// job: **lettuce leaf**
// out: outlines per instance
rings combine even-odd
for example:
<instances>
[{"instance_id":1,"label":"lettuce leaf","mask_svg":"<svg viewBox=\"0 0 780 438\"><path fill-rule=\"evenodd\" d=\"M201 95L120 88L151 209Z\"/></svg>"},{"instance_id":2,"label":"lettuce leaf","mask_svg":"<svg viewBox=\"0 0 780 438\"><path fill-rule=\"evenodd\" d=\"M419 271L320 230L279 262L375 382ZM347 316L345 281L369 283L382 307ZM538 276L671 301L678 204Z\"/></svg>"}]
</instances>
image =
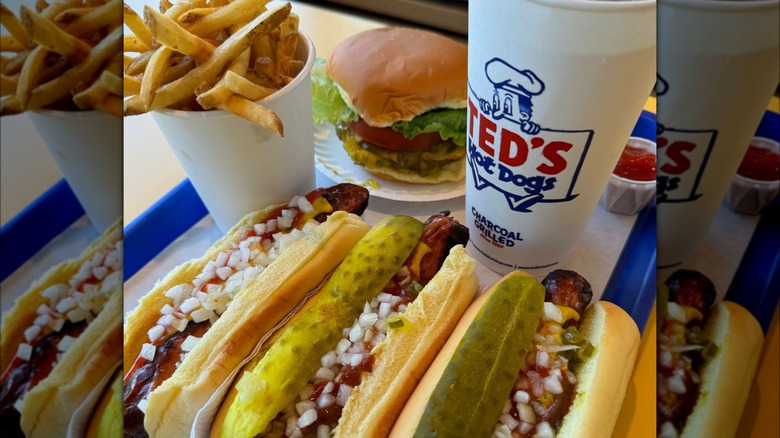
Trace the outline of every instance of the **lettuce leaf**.
<instances>
[{"instance_id":1,"label":"lettuce leaf","mask_svg":"<svg viewBox=\"0 0 780 438\"><path fill-rule=\"evenodd\" d=\"M342 97L335 82L326 75L325 68L325 60L317 59L311 74L313 119L315 124L329 123L333 125L358 121L360 116L349 107ZM466 109L435 109L421 115L408 122L398 122L392 125L392 129L410 139L420 134L438 132L443 140L451 139L457 145L464 146L466 142Z\"/></svg>"},{"instance_id":2,"label":"lettuce leaf","mask_svg":"<svg viewBox=\"0 0 780 438\"><path fill-rule=\"evenodd\" d=\"M425 113L407 122L398 122L392 125L393 130L402 134L405 138L410 139L423 133L431 133L438 132L443 140L451 139L456 144L460 146L464 146L466 142L466 109L436 109Z\"/></svg>"},{"instance_id":3,"label":"lettuce leaf","mask_svg":"<svg viewBox=\"0 0 780 438\"><path fill-rule=\"evenodd\" d=\"M344 123L353 122L359 120L358 114L350 108L343 99L334 81L328 77L325 72L325 60L318 58L312 71L311 81L312 85L312 99L313 119L315 124L320 124L327 122L333 125Z\"/></svg>"}]
</instances>

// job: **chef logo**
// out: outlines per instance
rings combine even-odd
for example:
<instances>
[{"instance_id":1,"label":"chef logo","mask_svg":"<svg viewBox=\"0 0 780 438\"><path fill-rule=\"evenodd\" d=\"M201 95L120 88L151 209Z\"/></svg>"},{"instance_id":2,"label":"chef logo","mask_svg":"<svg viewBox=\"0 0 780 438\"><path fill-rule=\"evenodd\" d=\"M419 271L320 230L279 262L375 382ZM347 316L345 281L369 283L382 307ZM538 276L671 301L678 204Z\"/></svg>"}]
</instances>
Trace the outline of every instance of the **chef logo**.
<instances>
[{"instance_id":1,"label":"chef logo","mask_svg":"<svg viewBox=\"0 0 780 438\"><path fill-rule=\"evenodd\" d=\"M666 202L689 202L698 199L702 194L697 192L709 158L717 136L717 130L690 130L669 128L658 121L657 129L657 203ZM668 83L659 74L656 86L656 93L658 97L665 95L669 89Z\"/></svg>"},{"instance_id":2,"label":"chef logo","mask_svg":"<svg viewBox=\"0 0 780 438\"><path fill-rule=\"evenodd\" d=\"M574 187L593 135L593 130L572 131L544 128L532 120L532 100L543 93L545 85L539 77L530 70L519 70L497 57L485 63L485 76L493 89L480 94L469 84L469 112L467 158L476 190L493 189L503 194L512 210L519 212L530 212L532 206L538 203L566 202L575 198Z\"/></svg>"}]
</instances>

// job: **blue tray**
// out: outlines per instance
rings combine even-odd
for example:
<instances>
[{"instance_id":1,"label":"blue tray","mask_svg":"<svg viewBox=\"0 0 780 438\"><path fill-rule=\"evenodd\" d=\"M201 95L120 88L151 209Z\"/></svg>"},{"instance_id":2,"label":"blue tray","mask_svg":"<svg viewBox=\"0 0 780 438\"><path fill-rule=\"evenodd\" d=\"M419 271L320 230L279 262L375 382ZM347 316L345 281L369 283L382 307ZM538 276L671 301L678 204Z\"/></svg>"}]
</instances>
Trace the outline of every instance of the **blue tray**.
<instances>
[{"instance_id":1,"label":"blue tray","mask_svg":"<svg viewBox=\"0 0 780 438\"><path fill-rule=\"evenodd\" d=\"M65 230L85 213L67 182L63 178L40 196L4 226L0 228L0 247L2 248L0 262L0 281L3 281L53 239Z\"/></svg>"}]
</instances>

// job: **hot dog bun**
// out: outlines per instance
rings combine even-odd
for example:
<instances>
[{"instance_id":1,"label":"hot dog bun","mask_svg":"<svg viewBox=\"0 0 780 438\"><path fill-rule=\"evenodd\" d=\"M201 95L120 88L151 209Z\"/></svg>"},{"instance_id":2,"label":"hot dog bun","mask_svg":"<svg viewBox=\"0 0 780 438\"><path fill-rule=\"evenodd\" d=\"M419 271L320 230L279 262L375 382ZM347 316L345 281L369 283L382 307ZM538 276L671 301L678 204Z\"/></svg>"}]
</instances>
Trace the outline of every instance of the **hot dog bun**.
<instances>
[{"instance_id":1,"label":"hot dog bun","mask_svg":"<svg viewBox=\"0 0 780 438\"><path fill-rule=\"evenodd\" d=\"M638 351L639 333L635 323L622 309L608 302L596 302L586 309L579 332L595 347L595 353L577 370L577 381L576 394L568 415L564 419L558 437L593 437L609 435L617 419ZM504 277L480 295L467 310L408 401L389 435L397 438L414 436L435 390L472 324L486 305L497 288L507 279L530 278L530 274L520 271L514 271ZM470 355L491 357L491 351L475 351ZM539 319L531 323L535 327ZM541 299L538 294L533 300Z\"/></svg>"},{"instance_id":2,"label":"hot dog bun","mask_svg":"<svg viewBox=\"0 0 780 438\"><path fill-rule=\"evenodd\" d=\"M441 269L404 313L404 317L409 321L410 329L403 331L391 331L387 338L373 350L375 360L373 372L365 375L361 384L354 389L344 408L340 422L335 431L334 437L367 437L386 436L407 400L447 339L478 290L478 280L474 272L476 262L468 255L462 246L456 246L451 251Z\"/></svg>"},{"instance_id":3,"label":"hot dog bun","mask_svg":"<svg viewBox=\"0 0 780 438\"><path fill-rule=\"evenodd\" d=\"M121 263L122 222L120 218L78 256L51 268L20 297L16 300L14 307L2 317L2 373L6 372L14 359L20 344L45 345L58 350L48 356L55 364L33 387L27 387L21 404L19 425L5 425L13 430L19 426L27 437L64 436L73 413L105 375L119 362L121 353L122 277ZM68 332L69 320L75 325L87 324L83 332ZM44 343L46 338L68 333L58 344ZM35 349L30 359L47 358L48 352ZM37 331L31 340L26 339L27 329ZM49 323L41 323L39 317L49 317ZM48 369L45 363L38 371ZM9 372L9 379L18 378ZM64 305L66 298L71 305ZM99 267L100 275L94 274ZM107 260L110 252L112 261Z\"/></svg>"},{"instance_id":4,"label":"hot dog bun","mask_svg":"<svg viewBox=\"0 0 780 438\"><path fill-rule=\"evenodd\" d=\"M77 339L46 379L42 381L26 394L21 417L21 426L27 437L39 436L44 437L61 436L67 427L74 411L107 374L113 369L121 354L122 310L122 294L114 293L103 310L98 316Z\"/></svg>"},{"instance_id":5,"label":"hot dog bun","mask_svg":"<svg viewBox=\"0 0 780 438\"><path fill-rule=\"evenodd\" d=\"M12 309L2 315L2 320L0 334L0 369L5 370L14 357L19 345L24 342L24 332L33 322L37 316L36 310L43 304L48 304L49 300L40 294L50 286L61 283L67 283L79 270L83 263L91 259L97 253L105 250L114 242L122 238L122 221L118 221L106 230L101 237L91 243L82 253L79 257L67 260L51 268L22 295L16 300Z\"/></svg>"},{"instance_id":6,"label":"hot dog bun","mask_svg":"<svg viewBox=\"0 0 780 438\"><path fill-rule=\"evenodd\" d=\"M356 215L343 212L334 212L326 221L293 243L253 281L236 295L231 305L212 326L173 374L149 395L144 425L150 436L161 437L176 437L188 435L195 415L227 376L250 352L256 343L300 303L307 294L322 282L370 227ZM203 262L199 260L191 262L171 273L162 284L171 285L181 281L181 276L190 274ZM251 219L244 219L229 235L232 240ZM148 302L142 301L134 314L141 314L133 322L142 319ZM160 295L167 289L159 284L153 292ZM131 350L139 350L140 346L129 345ZM215 247L229 243L222 240ZM136 327L135 332L146 333ZM215 254L213 247L209 254Z\"/></svg>"},{"instance_id":7,"label":"hot dog bun","mask_svg":"<svg viewBox=\"0 0 780 438\"><path fill-rule=\"evenodd\" d=\"M705 437L731 437L735 436L757 367L763 342L763 332L760 325L753 315L743 307L733 302L723 301L715 306L709 316L705 326L705 334L718 348L716 356L704 365L701 374L702 382L701 393L692 413L689 417L681 436L685 438Z\"/></svg>"},{"instance_id":8,"label":"hot dog bun","mask_svg":"<svg viewBox=\"0 0 780 438\"><path fill-rule=\"evenodd\" d=\"M390 217L376 225L353 250L321 290L316 300L310 300L297 316L264 347L265 351L246 366L226 397L211 429L211 436L252 436L263 431L274 417L294 400L319 368L324 354L342 342L345 330L357 320L362 309L377 298L405 260L414 267L415 254L407 258L412 246L427 247L419 239L419 222L409 217ZM371 372L361 371L361 383L353 388L335 429L335 436L385 436L407 398L477 290L478 281L474 272L477 263L467 255L461 244L442 254L443 262L433 276L401 314L402 327L388 330L388 335L371 350ZM257 422L242 424L247 416L258 417ZM400 237L388 239L384 227ZM354 282L352 272L358 272L360 281Z\"/></svg>"}]
</instances>

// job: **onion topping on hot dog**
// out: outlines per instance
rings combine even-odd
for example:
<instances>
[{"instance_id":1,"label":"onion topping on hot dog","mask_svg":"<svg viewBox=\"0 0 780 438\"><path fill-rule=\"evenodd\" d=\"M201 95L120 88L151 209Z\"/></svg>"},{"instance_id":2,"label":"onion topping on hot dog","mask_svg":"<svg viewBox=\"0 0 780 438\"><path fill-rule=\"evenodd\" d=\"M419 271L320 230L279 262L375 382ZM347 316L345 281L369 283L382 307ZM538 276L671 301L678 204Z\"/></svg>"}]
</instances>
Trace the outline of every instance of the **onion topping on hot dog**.
<instances>
[{"instance_id":1,"label":"onion topping on hot dog","mask_svg":"<svg viewBox=\"0 0 780 438\"><path fill-rule=\"evenodd\" d=\"M125 436L147 436L143 424L148 394L172 375L186 358L187 354L229 306L234 296L260 275L264 269L294 242L310 232L332 212L341 210L361 215L368 203L368 190L352 184L342 184L329 188L317 189L305 196L296 196L285 206L276 209L240 237L230 248L216 255L191 282L175 285L166 291L165 296L170 300L161 308L158 322L148 330L148 342L143 345L131 369L126 372L124 383Z\"/></svg>"},{"instance_id":2,"label":"onion topping on hot dog","mask_svg":"<svg viewBox=\"0 0 780 438\"><path fill-rule=\"evenodd\" d=\"M362 312L351 327L344 328L342 338L334 349L322 356L321 367L300 392L297 399L272 421L266 436L300 437L307 436L328 437L338 423L342 412L354 388L360 385L363 374L372 372L374 358L372 349L386 338L389 329L403 330L405 323L403 314L407 307L440 269L452 247L466 244L468 240L468 229L449 216L449 210L430 217L425 223L422 236L415 249L392 279L377 296L365 304Z\"/></svg>"},{"instance_id":3,"label":"onion topping on hot dog","mask_svg":"<svg viewBox=\"0 0 780 438\"><path fill-rule=\"evenodd\" d=\"M701 377L700 370L705 361L714 356L717 348L704 334L704 324L716 297L714 285L700 272L689 270L678 270L667 279L666 284L669 288L669 299L658 337L658 353L657 376L658 393L657 416L657 432L660 437L670 438L679 436L688 418L693 411L700 394Z\"/></svg>"},{"instance_id":4,"label":"onion topping on hot dog","mask_svg":"<svg viewBox=\"0 0 780 438\"><path fill-rule=\"evenodd\" d=\"M557 270L550 273L542 282L545 287L545 302L541 320L530 350L525 357L525 365L521 370L497 424L494 437L553 437L560 428L564 417L568 412L574 397L577 380L573 369L578 362L592 354L593 348L579 333L578 328L582 314L592 299L592 291L589 283L580 275L572 271Z\"/></svg>"},{"instance_id":5,"label":"onion topping on hot dog","mask_svg":"<svg viewBox=\"0 0 780 438\"><path fill-rule=\"evenodd\" d=\"M96 252L92 258L83 262L78 271L68 281L52 285L43 290L40 295L47 300L47 304L41 304L36 310L36 318L24 331L24 342L20 343L15 355L1 375L2 387L0 391L0 418L9 436L22 436L19 421L25 394L48 376L69 348L101 311L112 293L118 291L123 279L122 271L123 263L123 241L120 239L107 245L104 250Z\"/></svg>"}]
</instances>

